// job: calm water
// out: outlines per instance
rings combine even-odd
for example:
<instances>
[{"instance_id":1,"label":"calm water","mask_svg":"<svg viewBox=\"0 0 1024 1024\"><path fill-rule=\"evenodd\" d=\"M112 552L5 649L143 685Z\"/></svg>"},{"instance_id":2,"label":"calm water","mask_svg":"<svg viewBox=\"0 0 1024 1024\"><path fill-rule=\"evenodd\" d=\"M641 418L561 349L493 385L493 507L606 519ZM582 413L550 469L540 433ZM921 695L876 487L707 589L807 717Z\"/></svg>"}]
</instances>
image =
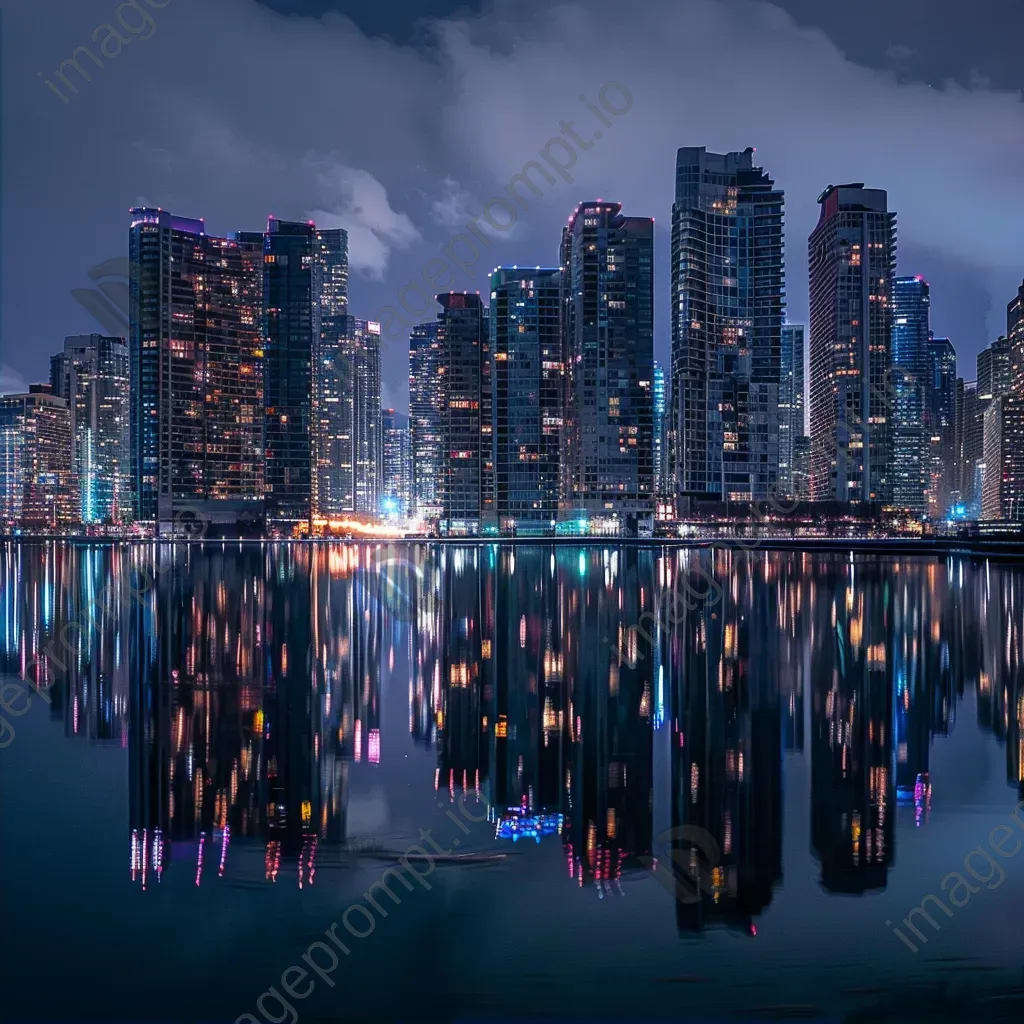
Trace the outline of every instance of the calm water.
<instances>
[{"instance_id":1,"label":"calm water","mask_svg":"<svg viewBox=\"0 0 1024 1024\"><path fill-rule=\"evenodd\" d=\"M0 669L10 681L45 647L55 655L38 667L50 695L8 722L1 758L5 1016L27 1020L394 1020L784 1018L1019 1015L1024 968L1024 853L994 858L989 837L1012 851L1024 745L1024 571L997 562L618 547L264 546L0 547ZM481 855L467 860L409 861L427 881L348 918L366 937L345 936L342 916L410 843L425 846L422 829L444 850ZM351 950L306 999L255 1004L334 922ZM951 871L964 880L962 906L912 919L925 937L914 951L891 931L930 893L950 898Z\"/></svg>"}]
</instances>

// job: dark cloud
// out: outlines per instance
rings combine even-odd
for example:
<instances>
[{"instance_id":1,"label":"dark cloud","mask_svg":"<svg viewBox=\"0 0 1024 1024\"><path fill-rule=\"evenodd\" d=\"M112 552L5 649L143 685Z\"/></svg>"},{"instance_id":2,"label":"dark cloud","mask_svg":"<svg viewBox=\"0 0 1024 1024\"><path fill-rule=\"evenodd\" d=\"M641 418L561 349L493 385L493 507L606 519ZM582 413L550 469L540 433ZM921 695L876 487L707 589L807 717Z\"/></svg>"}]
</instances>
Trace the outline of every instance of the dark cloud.
<instances>
[{"instance_id":1,"label":"dark cloud","mask_svg":"<svg viewBox=\"0 0 1024 1024\"><path fill-rule=\"evenodd\" d=\"M417 23L407 4L390 39L372 35L344 15L287 16L253 0L172 0L152 14L157 29L147 41L135 37L64 105L41 81L117 9L114 0L21 0L5 7L4 362L17 374L39 378L64 334L97 328L70 290L91 287L90 267L125 253L128 208L139 200L205 219L211 232L260 227L268 214L345 225L352 232L352 312L371 317L435 256L465 215L474 216L570 120L582 134L598 127L579 94L592 101L610 78L626 84L635 102L556 185L546 185L508 234L487 233L490 242L464 288L486 290L486 273L497 263L555 263L560 226L579 199L598 197L623 201L629 212L656 216L659 271L658 346L667 356L669 219L675 148L702 144L718 150L756 146L760 160L787 191L788 291L791 319L806 318L806 239L817 217L816 196L827 183L857 179L888 190L899 220L901 272L921 272L933 282L936 333L951 335L968 375L980 343L1002 330L1002 309L1024 274L1024 103L1000 68L974 58L972 35L950 81L928 81L940 35L895 16L868 41L861 25L815 27L826 16L788 0L795 17L768 3L661 0L624 6L616 0L557 5L518 1ZM387 401L403 406L405 367L401 344L386 364ZM885 51L895 43L918 52L911 64L922 81L897 76Z\"/></svg>"}]
</instances>

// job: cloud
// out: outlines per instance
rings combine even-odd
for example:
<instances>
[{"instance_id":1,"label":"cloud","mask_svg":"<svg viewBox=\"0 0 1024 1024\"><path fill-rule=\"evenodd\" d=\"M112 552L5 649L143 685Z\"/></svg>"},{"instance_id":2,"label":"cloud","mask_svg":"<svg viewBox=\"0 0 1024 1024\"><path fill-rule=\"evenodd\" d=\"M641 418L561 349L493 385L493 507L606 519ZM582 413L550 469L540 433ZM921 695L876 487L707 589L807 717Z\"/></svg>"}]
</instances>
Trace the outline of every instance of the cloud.
<instances>
[{"instance_id":1,"label":"cloud","mask_svg":"<svg viewBox=\"0 0 1024 1024\"><path fill-rule=\"evenodd\" d=\"M913 48L906 45L897 43L889 46L886 51L886 57L895 63L902 64L917 55L918 51Z\"/></svg>"},{"instance_id":2,"label":"cloud","mask_svg":"<svg viewBox=\"0 0 1024 1024\"><path fill-rule=\"evenodd\" d=\"M89 29L109 16L109 0L48 0L49 19L38 19L36 2L20 0L4 10L6 36L20 42L5 58L7 93L5 187L19 199L6 204L5 238L18 238L18 257L5 260L4 330L26 344L4 354L23 373L40 376L56 339L93 326L69 294L96 262L126 253L127 210L137 195L183 215L204 216L211 232L261 227L268 214L346 227L350 234L352 313L369 317L388 303L480 205L475 198L503 195L505 183L570 121L582 138L604 137L578 152L570 184L560 179L521 211L514 232L491 236L465 287L485 287L485 275L495 264L557 264L559 230L581 198L618 199L629 213L656 217L657 344L665 356L669 331L668 252L675 150L689 144L720 151L757 146L757 158L787 192L787 293L791 319L807 317L806 240L817 219L816 195L830 182L860 180L888 190L899 219L902 272L923 272L937 295L945 289L973 305L956 322L979 325L970 338L953 337L963 357L1000 329L1000 313L1021 280L1024 216L1024 102L1018 93L995 91L983 78L931 87L901 71L868 69L851 61L824 33L798 24L777 6L755 0L639 0L625 12L620 0L588 0L587 4L497 0L482 11L426 21L413 46L368 37L343 16L284 17L251 0L216 0L168 5L146 47L128 47L64 106L36 78L36 70L55 68ZM635 98L631 109L605 129L590 110L612 77ZM385 369L395 396L404 394L405 366L396 358ZM956 267L985 288L985 309L974 286L957 291ZM909 60L908 45L896 43L889 58ZM241 62L211 59L210 54L245 55Z\"/></svg>"},{"instance_id":3,"label":"cloud","mask_svg":"<svg viewBox=\"0 0 1024 1024\"><path fill-rule=\"evenodd\" d=\"M6 364L0 364L0 395L25 393L28 389L28 385L23 376L12 367Z\"/></svg>"},{"instance_id":4,"label":"cloud","mask_svg":"<svg viewBox=\"0 0 1024 1024\"><path fill-rule=\"evenodd\" d=\"M441 183L438 198L434 199L430 206L430 215L433 222L452 232L465 232L467 223L478 220L477 228L490 236L496 238L504 238L515 232L501 232L492 227L481 215L484 204L476 199L452 177L446 176Z\"/></svg>"},{"instance_id":5,"label":"cloud","mask_svg":"<svg viewBox=\"0 0 1024 1024\"><path fill-rule=\"evenodd\" d=\"M385 187L368 172L338 163L327 166L313 157L311 162L318 167L317 180L321 193L321 206L308 212L308 216L319 226L327 228L342 227L349 232L349 260L351 269L381 281L387 268L392 247L405 249L422 238L407 214L396 211L391 207Z\"/></svg>"}]
</instances>

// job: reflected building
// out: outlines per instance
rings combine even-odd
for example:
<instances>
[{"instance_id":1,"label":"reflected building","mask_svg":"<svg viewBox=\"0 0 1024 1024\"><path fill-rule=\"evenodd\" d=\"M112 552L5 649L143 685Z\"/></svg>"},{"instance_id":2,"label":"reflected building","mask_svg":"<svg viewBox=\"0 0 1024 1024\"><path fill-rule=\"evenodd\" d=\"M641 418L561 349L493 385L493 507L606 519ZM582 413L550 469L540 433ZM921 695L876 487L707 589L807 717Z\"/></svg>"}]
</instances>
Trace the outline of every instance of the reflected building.
<instances>
[{"instance_id":1,"label":"reflected building","mask_svg":"<svg viewBox=\"0 0 1024 1024\"><path fill-rule=\"evenodd\" d=\"M766 910L782 877L782 719L779 685L783 632L794 603L784 597L788 585L780 571L780 559L769 559L762 584L754 588L747 560L724 550L677 555L676 572L699 583L685 589L703 591L707 599L686 610L669 646L669 662L676 692L672 750L672 832L667 861L676 878L676 922L681 933L722 925L756 935L756 919ZM773 625L761 633L759 623ZM699 571L690 558L702 562Z\"/></svg>"},{"instance_id":2,"label":"reflected building","mask_svg":"<svg viewBox=\"0 0 1024 1024\"><path fill-rule=\"evenodd\" d=\"M821 866L821 882L826 891L855 894L884 889L894 858L895 791L893 709L893 596L878 562L861 560L845 562L836 557L823 561L815 578L815 608L812 637L811 833L813 850Z\"/></svg>"}]
</instances>

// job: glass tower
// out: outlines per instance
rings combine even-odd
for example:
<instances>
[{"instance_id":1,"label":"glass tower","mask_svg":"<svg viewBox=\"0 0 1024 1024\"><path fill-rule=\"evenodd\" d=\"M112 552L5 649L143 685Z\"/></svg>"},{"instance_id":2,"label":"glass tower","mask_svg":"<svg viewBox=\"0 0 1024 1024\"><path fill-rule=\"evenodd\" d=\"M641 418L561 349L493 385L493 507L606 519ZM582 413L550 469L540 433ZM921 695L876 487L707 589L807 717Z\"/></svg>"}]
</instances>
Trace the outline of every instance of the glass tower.
<instances>
[{"instance_id":1,"label":"glass tower","mask_svg":"<svg viewBox=\"0 0 1024 1024\"><path fill-rule=\"evenodd\" d=\"M677 451L676 487L682 505L697 497L736 501L764 500L776 493L779 468L779 396L784 297L783 227L784 194L763 169L753 164L753 149L725 154L709 153L701 147L681 149L677 152L675 194L672 216L672 392L674 401Z\"/></svg>"},{"instance_id":2,"label":"glass tower","mask_svg":"<svg viewBox=\"0 0 1024 1024\"><path fill-rule=\"evenodd\" d=\"M73 470L78 480L80 520L86 524L119 522L131 516L129 424L130 403L129 351L124 338L91 334L66 337L63 351L51 357L51 386L54 394L68 401L73 450Z\"/></svg>"},{"instance_id":3,"label":"glass tower","mask_svg":"<svg viewBox=\"0 0 1024 1024\"><path fill-rule=\"evenodd\" d=\"M1020 396L1024 396L1024 283L1022 283L1017 294L1007 306L1007 337L1011 345L1012 353L1013 390Z\"/></svg>"},{"instance_id":4,"label":"glass tower","mask_svg":"<svg viewBox=\"0 0 1024 1024\"><path fill-rule=\"evenodd\" d=\"M598 201L579 204L562 232L561 263L563 271L563 362L565 366L565 425L563 435L563 465L559 517L571 529L589 532L622 528L635 533L641 519L652 521L655 503L653 370L653 219L623 216L620 204Z\"/></svg>"},{"instance_id":5,"label":"glass tower","mask_svg":"<svg viewBox=\"0 0 1024 1024\"><path fill-rule=\"evenodd\" d=\"M496 508L500 532L533 533L553 532L557 515L560 462L560 444L563 377L560 346L560 270L499 268L491 276L490 332L493 369Z\"/></svg>"},{"instance_id":6,"label":"glass tower","mask_svg":"<svg viewBox=\"0 0 1024 1024\"><path fill-rule=\"evenodd\" d=\"M781 340L781 365L779 395L779 466L778 489L781 495L791 497L797 496L799 488L795 478L798 441L804 434L805 401L804 396L805 375L804 370L805 346L805 325L787 324L782 327Z\"/></svg>"},{"instance_id":7,"label":"glass tower","mask_svg":"<svg viewBox=\"0 0 1024 1024\"><path fill-rule=\"evenodd\" d=\"M410 442L409 417L392 409L383 409L382 414L382 439L383 461L381 512L386 515L407 516L411 508L410 492L412 475L412 464Z\"/></svg>"},{"instance_id":8,"label":"glass tower","mask_svg":"<svg viewBox=\"0 0 1024 1024\"><path fill-rule=\"evenodd\" d=\"M978 386L979 396L984 399L993 399L1009 393L1013 386L1013 367L1011 342L1008 338L1001 336L978 355L977 362Z\"/></svg>"},{"instance_id":9,"label":"glass tower","mask_svg":"<svg viewBox=\"0 0 1024 1024\"><path fill-rule=\"evenodd\" d=\"M321 325L317 295L320 242L313 224L282 221L270 218L263 239L263 304L262 331L265 349L264 369L266 481L265 505L268 525L287 531L309 521L314 510L313 449L318 432L314 424L314 377L312 364Z\"/></svg>"},{"instance_id":10,"label":"glass tower","mask_svg":"<svg viewBox=\"0 0 1024 1024\"><path fill-rule=\"evenodd\" d=\"M887 210L887 192L856 183L829 187L819 196L820 218L809 239L811 419L810 483L812 501L887 502L891 497L891 370L892 286L896 261L896 215Z\"/></svg>"},{"instance_id":11,"label":"glass tower","mask_svg":"<svg viewBox=\"0 0 1024 1024\"><path fill-rule=\"evenodd\" d=\"M414 517L430 521L439 521L442 511L442 471L443 425L442 421L443 381L441 369L441 350L438 334L439 324L437 320L412 327L410 342L409 398L410 418L410 440L414 470L412 486L412 503Z\"/></svg>"},{"instance_id":12,"label":"glass tower","mask_svg":"<svg viewBox=\"0 0 1024 1024\"><path fill-rule=\"evenodd\" d=\"M956 427L957 363L955 350L949 339L931 337L928 344L928 365L926 419L926 435L928 439L927 480L926 495L929 515L934 520L945 518L949 512L956 483Z\"/></svg>"},{"instance_id":13,"label":"glass tower","mask_svg":"<svg viewBox=\"0 0 1024 1024\"><path fill-rule=\"evenodd\" d=\"M262 428L263 386L261 371L263 353L259 330L262 248L255 238L225 239L207 235L202 220L178 217L160 209L133 208L129 239L130 281L131 454L136 518L170 528L178 512L187 507L202 510L212 517L238 520L258 516L263 489Z\"/></svg>"},{"instance_id":14,"label":"glass tower","mask_svg":"<svg viewBox=\"0 0 1024 1024\"><path fill-rule=\"evenodd\" d=\"M479 294L447 293L436 297L443 309L438 313L438 337L442 386L441 502L442 506L441 529L445 534L472 535L494 528L494 471L491 368L488 315Z\"/></svg>"},{"instance_id":15,"label":"glass tower","mask_svg":"<svg viewBox=\"0 0 1024 1024\"><path fill-rule=\"evenodd\" d=\"M893 470L893 504L921 516L928 510L926 491L930 477L929 460L930 443L926 431L928 388L931 368L929 347L930 289L928 282L919 276L896 277L893 284L892 358Z\"/></svg>"}]
</instances>

